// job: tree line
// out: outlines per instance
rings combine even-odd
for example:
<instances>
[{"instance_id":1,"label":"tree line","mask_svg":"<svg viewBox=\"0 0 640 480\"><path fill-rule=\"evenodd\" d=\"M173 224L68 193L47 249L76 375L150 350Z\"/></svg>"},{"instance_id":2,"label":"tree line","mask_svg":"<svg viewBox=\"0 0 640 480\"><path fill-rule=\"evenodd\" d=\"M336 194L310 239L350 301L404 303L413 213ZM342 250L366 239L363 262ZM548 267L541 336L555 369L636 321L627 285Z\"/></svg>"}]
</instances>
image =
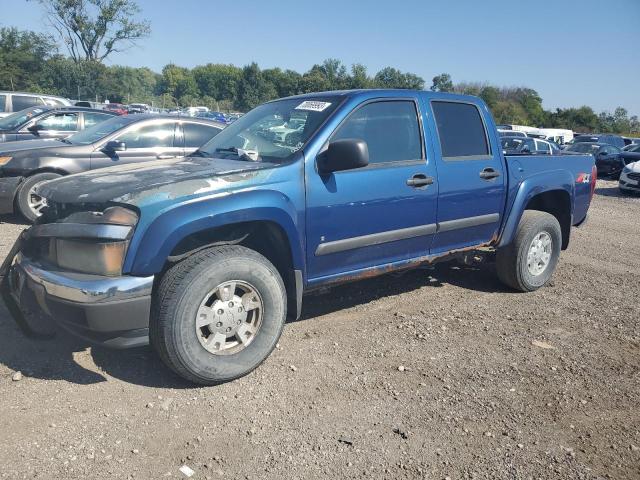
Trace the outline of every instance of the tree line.
<instances>
[{"instance_id":1,"label":"tree line","mask_svg":"<svg viewBox=\"0 0 640 480\"><path fill-rule=\"evenodd\" d=\"M223 111L246 111L263 102L277 98L310 92L359 88L382 88L425 89L425 80L418 75L387 66L371 76L363 64L354 64L348 67L336 59L327 59L303 73L277 68L262 69L255 63L240 67L232 65L210 63L190 68L168 63L159 73L145 67L109 66L103 64L99 58L82 58L60 53L54 39L48 35L4 26L0 31L0 90L22 90L54 94L74 99L128 103L146 103L165 108L171 108L200 105ZM640 123L637 116L629 116L625 108L619 107L613 111L597 113L589 106L550 111L543 109L541 96L533 89L524 87L503 87L479 83L454 83L447 73L434 77L429 88L435 91L453 92L477 95L484 99L492 111L497 123L542 126L552 128L567 128L577 131L640 134Z\"/></svg>"}]
</instances>

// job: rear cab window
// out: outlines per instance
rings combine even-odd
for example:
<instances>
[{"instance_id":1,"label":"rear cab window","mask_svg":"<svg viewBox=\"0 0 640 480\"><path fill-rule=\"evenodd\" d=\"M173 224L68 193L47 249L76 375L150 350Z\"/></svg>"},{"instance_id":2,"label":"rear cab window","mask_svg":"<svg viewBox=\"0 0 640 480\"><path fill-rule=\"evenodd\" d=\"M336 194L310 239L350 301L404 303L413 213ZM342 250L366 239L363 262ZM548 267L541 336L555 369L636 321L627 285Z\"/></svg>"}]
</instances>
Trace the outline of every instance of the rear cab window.
<instances>
[{"instance_id":1,"label":"rear cab window","mask_svg":"<svg viewBox=\"0 0 640 480\"><path fill-rule=\"evenodd\" d=\"M480 112L476 105L468 103L448 101L432 101L431 103L437 128L443 160L474 160L491 158L491 154L486 129Z\"/></svg>"},{"instance_id":2,"label":"rear cab window","mask_svg":"<svg viewBox=\"0 0 640 480\"><path fill-rule=\"evenodd\" d=\"M184 123L182 127L184 132L184 144L185 148L198 148L206 143L219 133L221 129L210 125L194 123Z\"/></svg>"},{"instance_id":3,"label":"rear cab window","mask_svg":"<svg viewBox=\"0 0 640 480\"><path fill-rule=\"evenodd\" d=\"M12 106L13 112L17 112L34 106L44 105L43 100L39 96L25 95L12 95Z\"/></svg>"},{"instance_id":4,"label":"rear cab window","mask_svg":"<svg viewBox=\"0 0 640 480\"><path fill-rule=\"evenodd\" d=\"M0 112L5 112L6 110L6 95L0 95Z\"/></svg>"}]
</instances>

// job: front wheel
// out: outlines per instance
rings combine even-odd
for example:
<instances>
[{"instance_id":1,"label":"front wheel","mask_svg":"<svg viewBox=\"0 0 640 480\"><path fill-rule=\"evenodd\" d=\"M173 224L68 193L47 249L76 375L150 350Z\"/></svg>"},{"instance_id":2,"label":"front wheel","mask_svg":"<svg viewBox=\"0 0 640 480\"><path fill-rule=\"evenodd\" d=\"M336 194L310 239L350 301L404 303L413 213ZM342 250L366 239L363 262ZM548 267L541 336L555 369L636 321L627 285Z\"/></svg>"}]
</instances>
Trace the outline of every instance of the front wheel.
<instances>
[{"instance_id":1,"label":"front wheel","mask_svg":"<svg viewBox=\"0 0 640 480\"><path fill-rule=\"evenodd\" d=\"M27 220L32 223L42 215L42 210L46 205L46 200L36 193L36 188L46 182L61 177L61 175L51 172L43 172L28 177L23 183L17 193L15 202L18 212Z\"/></svg>"},{"instance_id":2,"label":"front wheel","mask_svg":"<svg viewBox=\"0 0 640 480\"><path fill-rule=\"evenodd\" d=\"M166 365L182 377L196 383L211 385L233 380L249 373L263 362L274 348L282 332L286 317L286 291L278 271L266 258L254 251L241 246L221 246L200 251L169 269L163 277L154 295L150 327L150 342Z\"/></svg>"},{"instance_id":3,"label":"front wheel","mask_svg":"<svg viewBox=\"0 0 640 480\"><path fill-rule=\"evenodd\" d=\"M543 211L526 210L521 219L515 237L511 244L497 251L496 260L496 266L499 279L508 286L523 292L533 291L545 285L551 278L558 263L562 240L561 228L557 219L552 215Z\"/></svg>"}]
</instances>

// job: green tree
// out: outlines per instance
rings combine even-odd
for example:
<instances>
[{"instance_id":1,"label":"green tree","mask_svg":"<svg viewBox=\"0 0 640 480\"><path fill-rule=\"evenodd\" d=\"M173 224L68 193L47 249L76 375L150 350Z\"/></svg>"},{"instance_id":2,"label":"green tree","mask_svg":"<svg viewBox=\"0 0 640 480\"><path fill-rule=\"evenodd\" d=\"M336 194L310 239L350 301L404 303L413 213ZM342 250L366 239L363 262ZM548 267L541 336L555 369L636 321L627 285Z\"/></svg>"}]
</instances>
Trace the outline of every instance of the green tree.
<instances>
[{"instance_id":1,"label":"green tree","mask_svg":"<svg viewBox=\"0 0 640 480\"><path fill-rule=\"evenodd\" d=\"M0 73L0 90L40 90L43 79L43 72L47 62L56 52L55 44L50 36L29 31L21 31L16 28L0 28Z\"/></svg>"},{"instance_id":2,"label":"green tree","mask_svg":"<svg viewBox=\"0 0 640 480\"><path fill-rule=\"evenodd\" d=\"M233 100L236 98L240 81L242 77L242 69L232 65L216 64L207 64L205 65L196 67L192 70L192 74L197 85L200 95L212 97L217 100Z\"/></svg>"},{"instance_id":3,"label":"green tree","mask_svg":"<svg viewBox=\"0 0 640 480\"><path fill-rule=\"evenodd\" d=\"M82 60L101 62L113 52L120 52L134 45L136 41L149 35L150 29L148 21L136 21L132 19L141 11L135 0L36 0L44 6L52 26L56 31L62 42L68 49L71 56L77 63Z\"/></svg>"},{"instance_id":4,"label":"green tree","mask_svg":"<svg viewBox=\"0 0 640 480\"><path fill-rule=\"evenodd\" d=\"M272 99L277 98L277 92L274 86L265 80L258 65L255 62L244 67L242 73L242 78L239 85L237 103L239 109L247 111L264 102Z\"/></svg>"},{"instance_id":5,"label":"green tree","mask_svg":"<svg viewBox=\"0 0 640 480\"><path fill-rule=\"evenodd\" d=\"M432 79L432 85L430 89L437 92L453 92L454 88L453 82L450 75L447 73L443 73L436 76Z\"/></svg>"},{"instance_id":6,"label":"green tree","mask_svg":"<svg viewBox=\"0 0 640 480\"><path fill-rule=\"evenodd\" d=\"M358 63L351 66L351 73L349 81L349 88L356 89L363 89L370 88L372 84L372 79L368 76L367 72L367 68L363 65Z\"/></svg>"},{"instance_id":7,"label":"green tree","mask_svg":"<svg viewBox=\"0 0 640 480\"><path fill-rule=\"evenodd\" d=\"M375 75L373 84L377 87L384 88L411 89L422 90L424 87L424 80L420 77L414 74L409 73L405 74L394 68L390 67L386 67L381 70Z\"/></svg>"}]
</instances>

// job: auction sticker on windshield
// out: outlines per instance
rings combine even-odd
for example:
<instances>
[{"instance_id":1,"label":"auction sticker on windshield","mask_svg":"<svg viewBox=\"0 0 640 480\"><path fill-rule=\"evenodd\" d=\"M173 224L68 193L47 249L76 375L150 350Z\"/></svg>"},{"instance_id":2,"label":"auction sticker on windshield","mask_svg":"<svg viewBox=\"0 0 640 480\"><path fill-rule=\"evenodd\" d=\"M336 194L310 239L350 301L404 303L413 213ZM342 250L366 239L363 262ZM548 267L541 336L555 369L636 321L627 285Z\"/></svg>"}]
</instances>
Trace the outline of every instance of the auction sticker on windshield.
<instances>
[{"instance_id":1,"label":"auction sticker on windshield","mask_svg":"<svg viewBox=\"0 0 640 480\"><path fill-rule=\"evenodd\" d=\"M299 110L306 110L311 111L322 112L332 104L330 102L312 101L304 101L294 109Z\"/></svg>"}]
</instances>

